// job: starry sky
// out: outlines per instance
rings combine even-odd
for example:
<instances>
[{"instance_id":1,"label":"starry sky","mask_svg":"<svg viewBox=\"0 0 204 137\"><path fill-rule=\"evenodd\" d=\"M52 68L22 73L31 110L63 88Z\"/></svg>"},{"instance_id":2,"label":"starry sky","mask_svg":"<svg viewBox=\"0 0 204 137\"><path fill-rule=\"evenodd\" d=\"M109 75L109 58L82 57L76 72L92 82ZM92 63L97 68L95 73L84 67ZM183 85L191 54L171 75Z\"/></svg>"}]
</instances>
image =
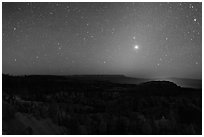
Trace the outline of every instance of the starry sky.
<instances>
[{"instance_id":1,"label":"starry sky","mask_svg":"<svg viewBox=\"0 0 204 137\"><path fill-rule=\"evenodd\" d=\"M2 5L2 69L3 73L15 75L43 74L64 75L87 74L121 74L134 77L147 78L173 77L184 78L191 78L202 79L202 3L188 3L180 2L176 3L140 2L122 2L118 3L94 2L81 2L73 3L69 2L55 3L35 3L4 3Z\"/></svg>"}]
</instances>

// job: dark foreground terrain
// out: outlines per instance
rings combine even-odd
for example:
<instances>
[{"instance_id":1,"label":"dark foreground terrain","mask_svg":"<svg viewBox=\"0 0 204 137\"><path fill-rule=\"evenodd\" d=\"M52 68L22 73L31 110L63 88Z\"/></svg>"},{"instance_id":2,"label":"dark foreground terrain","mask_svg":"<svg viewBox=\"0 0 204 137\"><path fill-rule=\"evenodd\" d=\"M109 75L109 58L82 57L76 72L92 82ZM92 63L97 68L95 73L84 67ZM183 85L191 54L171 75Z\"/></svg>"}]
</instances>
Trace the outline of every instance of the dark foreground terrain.
<instances>
[{"instance_id":1,"label":"dark foreground terrain","mask_svg":"<svg viewBox=\"0 0 204 137\"><path fill-rule=\"evenodd\" d=\"M72 76L68 77L52 76L15 76L3 75L2 103L3 108L2 113L2 127L3 134L87 134L93 134L97 135L106 134L114 134L118 135L123 134L174 134L202 134L202 89L182 88L171 82L165 81L151 81L136 85L132 84L118 84L95 78ZM117 75L113 77L117 80Z\"/></svg>"}]
</instances>

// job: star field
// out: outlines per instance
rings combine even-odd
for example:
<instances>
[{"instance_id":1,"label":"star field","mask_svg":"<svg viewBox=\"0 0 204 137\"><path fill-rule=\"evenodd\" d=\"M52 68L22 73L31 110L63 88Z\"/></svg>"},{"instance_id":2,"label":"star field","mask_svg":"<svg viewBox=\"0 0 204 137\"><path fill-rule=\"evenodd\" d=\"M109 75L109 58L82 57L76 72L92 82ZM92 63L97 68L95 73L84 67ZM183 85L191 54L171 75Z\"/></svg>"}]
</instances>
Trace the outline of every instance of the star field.
<instances>
[{"instance_id":1,"label":"star field","mask_svg":"<svg viewBox=\"0 0 204 137\"><path fill-rule=\"evenodd\" d=\"M62 75L85 74L121 74L138 77L170 77L197 78L201 79L202 69L202 7L201 3L186 3L182 2L174 3L141 3L136 2L120 3L42 3L6 3L1 4L3 9L2 32L3 30L2 59L3 73L19 75L30 74L53 74Z\"/></svg>"}]
</instances>

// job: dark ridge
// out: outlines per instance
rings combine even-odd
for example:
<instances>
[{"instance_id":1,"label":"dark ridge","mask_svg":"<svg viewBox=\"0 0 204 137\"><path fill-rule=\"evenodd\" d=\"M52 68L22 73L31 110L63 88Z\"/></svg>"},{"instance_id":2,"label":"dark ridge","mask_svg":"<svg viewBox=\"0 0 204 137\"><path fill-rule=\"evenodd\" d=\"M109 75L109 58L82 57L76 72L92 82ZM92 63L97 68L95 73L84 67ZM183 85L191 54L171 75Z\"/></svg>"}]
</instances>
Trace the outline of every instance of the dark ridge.
<instances>
[{"instance_id":1,"label":"dark ridge","mask_svg":"<svg viewBox=\"0 0 204 137\"><path fill-rule=\"evenodd\" d=\"M140 86L146 86L144 87L148 86L160 88L176 88L180 87L176 84L172 82L168 81L150 81L142 83L141 82Z\"/></svg>"},{"instance_id":2,"label":"dark ridge","mask_svg":"<svg viewBox=\"0 0 204 137\"><path fill-rule=\"evenodd\" d=\"M123 75L116 75L118 74L114 75L110 75L106 74L102 75L98 75L92 74L94 75L71 75L67 77L96 77L96 78L100 77L104 77L117 78L121 78L122 76L122 78L127 76Z\"/></svg>"}]
</instances>

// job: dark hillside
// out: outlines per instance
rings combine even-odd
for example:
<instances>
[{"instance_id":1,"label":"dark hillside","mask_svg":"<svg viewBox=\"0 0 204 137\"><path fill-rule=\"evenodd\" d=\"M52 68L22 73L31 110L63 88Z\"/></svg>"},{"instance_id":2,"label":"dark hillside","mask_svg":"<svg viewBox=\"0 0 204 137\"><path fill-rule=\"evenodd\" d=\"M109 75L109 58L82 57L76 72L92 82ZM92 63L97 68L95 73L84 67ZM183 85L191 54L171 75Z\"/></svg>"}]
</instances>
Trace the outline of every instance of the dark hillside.
<instances>
[{"instance_id":1,"label":"dark hillside","mask_svg":"<svg viewBox=\"0 0 204 137\"><path fill-rule=\"evenodd\" d=\"M142 134L201 134L202 124L202 89L184 88L168 81L151 81L142 83L138 85L134 84L125 84L113 83L103 78L108 78L112 79L113 77L120 78L124 76L65 76L15 76L3 75L3 95L3 134L71 134L75 135L82 134L98 135L105 134L111 135L115 134L119 135L124 134L131 134L135 135ZM25 128L22 130L13 127L14 123Z\"/></svg>"}]
</instances>

